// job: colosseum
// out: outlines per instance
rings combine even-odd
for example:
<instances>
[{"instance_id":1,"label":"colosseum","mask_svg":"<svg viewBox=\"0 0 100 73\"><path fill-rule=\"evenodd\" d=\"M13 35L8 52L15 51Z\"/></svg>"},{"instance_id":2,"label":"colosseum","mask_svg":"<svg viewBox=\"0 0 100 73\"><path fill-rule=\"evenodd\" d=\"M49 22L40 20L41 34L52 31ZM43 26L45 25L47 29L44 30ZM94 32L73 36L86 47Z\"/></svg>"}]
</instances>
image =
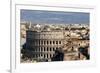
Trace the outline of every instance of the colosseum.
<instances>
[{"instance_id":1,"label":"colosseum","mask_svg":"<svg viewBox=\"0 0 100 73\"><path fill-rule=\"evenodd\" d=\"M63 45L64 35L63 37L63 32L61 31L44 31L40 32L28 30L27 33L26 41L27 47L27 48L32 49L33 53L33 58L37 60L42 60L40 59L44 60L51 61L51 59L54 55L55 54L55 50L60 50Z\"/></svg>"}]
</instances>

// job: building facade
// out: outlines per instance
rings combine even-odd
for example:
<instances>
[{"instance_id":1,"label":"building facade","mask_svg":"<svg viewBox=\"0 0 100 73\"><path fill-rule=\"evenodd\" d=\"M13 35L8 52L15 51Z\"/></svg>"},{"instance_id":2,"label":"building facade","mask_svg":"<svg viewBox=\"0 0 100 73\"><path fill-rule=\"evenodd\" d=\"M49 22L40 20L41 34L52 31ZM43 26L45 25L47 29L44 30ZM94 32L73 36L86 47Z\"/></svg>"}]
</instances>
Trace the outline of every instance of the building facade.
<instances>
[{"instance_id":1,"label":"building facade","mask_svg":"<svg viewBox=\"0 0 100 73\"><path fill-rule=\"evenodd\" d=\"M55 50L61 50L62 45L63 47L63 42L64 38L63 31L40 31L40 32L29 30L27 31L26 32L26 42L27 48L31 50L33 54L32 56L33 58L34 59L38 61L42 61L40 60L47 61L51 61L51 59L54 55L55 54Z\"/></svg>"}]
</instances>

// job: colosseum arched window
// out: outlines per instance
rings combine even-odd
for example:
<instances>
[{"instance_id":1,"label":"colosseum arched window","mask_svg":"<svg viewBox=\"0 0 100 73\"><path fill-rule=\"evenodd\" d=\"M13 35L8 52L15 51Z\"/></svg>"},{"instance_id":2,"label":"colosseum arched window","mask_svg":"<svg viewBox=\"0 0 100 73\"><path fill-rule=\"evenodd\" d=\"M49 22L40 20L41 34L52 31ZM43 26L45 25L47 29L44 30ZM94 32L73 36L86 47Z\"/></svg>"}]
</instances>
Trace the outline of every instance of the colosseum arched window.
<instances>
[{"instance_id":1,"label":"colosseum arched window","mask_svg":"<svg viewBox=\"0 0 100 73\"><path fill-rule=\"evenodd\" d=\"M58 44L58 41L56 41L56 44Z\"/></svg>"},{"instance_id":2,"label":"colosseum arched window","mask_svg":"<svg viewBox=\"0 0 100 73\"><path fill-rule=\"evenodd\" d=\"M44 51L46 51L45 47L44 46Z\"/></svg>"},{"instance_id":3,"label":"colosseum arched window","mask_svg":"<svg viewBox=\"0 0 100 73\"><path fill-rule=\"evenodd\" d=\"M41 57L41 54L38 56Z\"/></svg>"},{"instance_id":4,"label":"colosseum arched window","mask_svg":"<svg viewBox=\"0 0 100 73\"><path fill-rule=\"evenodd\" d=\"M52 51L55 51L55 49L56 48L52 47Z\"/></svg>"},{"instance_id":5,"label":"colosseum arched window","mask_svg":"<svg viewBox=\"0 0 100 73\"><path fill-rule=\"evenodd\" d=\"M43 41L41 39L41 44L43 44Z\"/></svg>"},{"instance_id":6,"label":"colosseum arched window","mask_svg":"<svg viewBox=\"0 0 100 73\"><path fill-rule=\"evenodd\" d=\"M47 43L48 45L48 40Z\"/></svg>"},{"instance_id":7,"label":"colosseum arched window","mask_svg":"<svg viewBox=\"0 0 100 73\"><path fill-rule=\"evenodd\" d=\"M52 41L50 41L50 44L52 44Z\"/></svg>"},{"instance_id":8,"label":"colosseum arched window","mask_svg":"<svg viewBox=\"0 0 100 73\"><path fill-rule=\"evenodd\" d=\"M53 44L55 44L55 41L53 41Z\"/></svg>"},{"instance_id":9,"label":"colosseum arched window","mask_svg":"<svg viewBox=\"0 0 100 73\"><path fill-rule=\"evenodd\" d=\"M56 47L56 50L58 50L58 47Z\"/></svg>"},{"instance_id":10,"label":"colosseum arched window","mask_svg":"<svg viewBox=\"0 0 100 73\"><path fill-rule=\"evenodd\" d=\"M61 41L59 41L59 44L61 44Z\"/></svg>"},{"instance_id":11,"label":"colosseum arched window","mask_svg":"<svg viewBox=\"0 0 100 73\"><path fill-rule=\"evenodd\" d=\"M41 53L41 58L43 56Z\"/></svg>"},{"instance_id":12,"label":"colosseum arched window","mask_svg":"<svg viewBox=\"0 0 100 73\"><path fill-rule=\"evenodd\" d=\"M52 49L53 48L50 48L50 52Z\"/></svg>"}]
</instances>

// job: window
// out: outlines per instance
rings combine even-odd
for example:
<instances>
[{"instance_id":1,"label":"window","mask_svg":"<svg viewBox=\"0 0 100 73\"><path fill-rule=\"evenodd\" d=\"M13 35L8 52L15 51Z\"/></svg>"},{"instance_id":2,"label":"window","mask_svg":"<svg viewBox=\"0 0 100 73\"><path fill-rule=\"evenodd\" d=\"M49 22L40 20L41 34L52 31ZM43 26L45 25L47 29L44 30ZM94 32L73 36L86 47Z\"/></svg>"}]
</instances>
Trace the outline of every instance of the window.
<instances>
[{"instance_id":1,"label":"window","mask_svg":"<svg viewBox=\"0 0 100 73\"><path fill-rule=\"evenodd\" d=\"M50 40L50 45L52 43Z\"/></svg>"},{"instance_id":2,"label":"window","mask_svg":"<svg viewBox=\"0 0 100 73\"><path fill-rule=\"evenodd\" d=\"M72 47L72 51L74 51L74 47Z\"/></svg>"},{"instance_id":3,"label":"window","mask_svg":"<svg viewBox=\"0 0 100 73\"><path fill-rule=\"evenodd\" d=\"M52 57L50 53L50 59Z\"/></svg>"},{"instance_id":4,"label":"window","mask_svg":"<svg viewBox=\"0 0 100 73\"><path fill-rule=\"evenodd\" d=\"M40 39L39 41L39 46L40 44Z\"/></svg>"},{"instance_id":5,"label":"window","mask_svg":"<svg viewBox=\"0 0 100 73\"><path fill-rule=\"evenodd\" d=\"M61 41L59 41L59 44L61 44Z\"/></svg>"},{"instance_id":6,"label":"window","mask_svg":"<svg viewBox=\"0 0 100 73\"><path fill-rule=\"evenodd\" d=\"M58 50L58 47L56 47L56 50Z\"/></svg>"},{"instance_id":7,"label":"window","mask_svg":"<svg viewBox=\"0 0 100 73\"><path fill-rule=\"evenodd\" d=\"M43 41L41 41L41 44L43 44Z\"/></svg>"},{"instance_id":8,"label":"window","mask_svg":"<svg viewBox=\"0 0 100 73\"><path fill-rule=\"evenodd\" d=\"M44 51L46 51L45 48L44 46Z\"/></svg>"},{"instance_id":9,"label":"window","mask_svg":"<svg viewBox=\"0 0 100 73\"><path fill-rule=\"evenodd\" d=\"M55 51L55 48L53 48L53 51Z\"/></svg>"},{"instance_id":10,"label":"window","mask_svg":"<svg viewBox=\"0 0 100 73\"><path fill-rule=\"evenodd\" d=\"M53 41L53 44L55 44L55 41Z\"/></svg>"},{"instance_id":11,"label":"window","mask_svg":"<svg viewBox=\"0 0 100 73\"><path fill-rule=\"evenodd\" d=\"M58 44L58 41L56 41L56 44Z\"/></svg>"},{"instance_id":12,"label":"window","mask_svg":"<svg viewBox=\"0 0 100 73\"><path fill-rule=\"evenodd\" d=\"M51 47L50 50L51 52Z\"/></svg>"},{"instance_id":13,"label":"window","mask_svg":"<svg viewBox=\"0 0 100 73\"><path fill-rule=\"evenodd\" d=\"M41 53L40 56L41 58Z\"/></svg>"}]
</instances>

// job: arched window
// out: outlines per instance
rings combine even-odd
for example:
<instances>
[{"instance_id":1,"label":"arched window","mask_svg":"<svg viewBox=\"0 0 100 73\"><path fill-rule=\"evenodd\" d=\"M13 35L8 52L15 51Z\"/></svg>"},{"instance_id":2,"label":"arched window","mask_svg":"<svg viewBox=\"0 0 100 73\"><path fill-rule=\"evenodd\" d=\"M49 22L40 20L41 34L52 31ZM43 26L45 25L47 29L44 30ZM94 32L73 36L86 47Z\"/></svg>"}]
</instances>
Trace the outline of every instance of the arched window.
<instances>
[{"instance_id":1,"label":"arched window","mask_svg":"<svg viewBox=\"0 0 100 73\"><path fill-rule=\"evenodd\" d=\"M41 58L41 53L40 56Z\"/></svg>"},{"instance_id":2,"label":"arched window","mask_svg":"<svg viewBox=\"0 0 100 73\"><path fill-rule=\"evenodd\" d=\"M41 53L41 58L43 56Z\"/></svg>"},{"instance_id":3,"label":"arched window","mask_svg":"<svg viewBox=\"0 0 100 73\"><path fill-rule=\"evenodd\" d=\"M72 51L74 51L74 47L72 47Z\"/></svg>"},{"instance_id":4,"label":"arched window","mask_svg":"<svg viewBox=\"0 0 100 73\"><path fill-rule=\"evenodd\" d=\"M53 41L53 44L55 44L55 41Z\"/></svg>"},{"instance_id":5,"label":"arched window","mask_svg":"<svg viewBox=\"0 0 100 73\"><path fill-rule=\"evenodd\" d=\"M38 40L39 44L40 46L40 40Z\"/></svg>"},{"instance_id":6,"label":"arched window","mask_svg":"<svg viewBox=\"0 0 100 73\"><path fill-rule=\"evenodd\" d=\"M53 48L53 51L55 51L55 48Z\"/></svg>"},{"instance_id":7,"label":"arched window","mask_svg":"<svg viewBox=\"0 0 100 73\"><path fill-rule=\"evenodd\" d=\"M51 40L50 43L51 44L52 44Z\"/></svg>"},{"instance_id":8,"label":"arched window","mask_svg":"<svg viewBox=\"0 0 100 73\"><path fill-rule=\"evenodd\" d=\"M51 52L51 47L50 50Z\"/></svg>"},{"instance_id":9,"label":"arched window","mask_svg":"<svg viewBox=\"0 0 100 73\"><path fill-rule=\"evenodd\" d=\"M43 44L43 41L41 39L41 44Z\"/></svg>"},{"instance_id":10,"label":"arched window","mask_svg":"<svg viewBox=\"0 0 100 73\"><path fill-rule=\"evenodd\" d=\"M56 50L58 50L58 47L56 47Z\"/></svg>"},{"instance_id":11,"label":"arched window","mask_svg":"<svg viewBox=\"0 0 100 73\"><path fill-rule=\"evenodd\" d=\"M44 46L44 51L46 51L45 48Z\"/></svg>"},{"instance_id":12,"label":"arched window","mask_svg":"<svg viewBox=\"0 0 100 73\"><path fill-rule=\"evenodd\" d=\"M58 44L58 41L56 41L56 44Z\"/></svg>"},{"instance_id":13,"label":"arched window","mask_svg":"<svg viewBox=\"0 0 100 73\"><path fill-rule=\"evenodd\" d=\"M59 41L59 44L61 44L61 41Z\"/></svg>"}]
</instances>

